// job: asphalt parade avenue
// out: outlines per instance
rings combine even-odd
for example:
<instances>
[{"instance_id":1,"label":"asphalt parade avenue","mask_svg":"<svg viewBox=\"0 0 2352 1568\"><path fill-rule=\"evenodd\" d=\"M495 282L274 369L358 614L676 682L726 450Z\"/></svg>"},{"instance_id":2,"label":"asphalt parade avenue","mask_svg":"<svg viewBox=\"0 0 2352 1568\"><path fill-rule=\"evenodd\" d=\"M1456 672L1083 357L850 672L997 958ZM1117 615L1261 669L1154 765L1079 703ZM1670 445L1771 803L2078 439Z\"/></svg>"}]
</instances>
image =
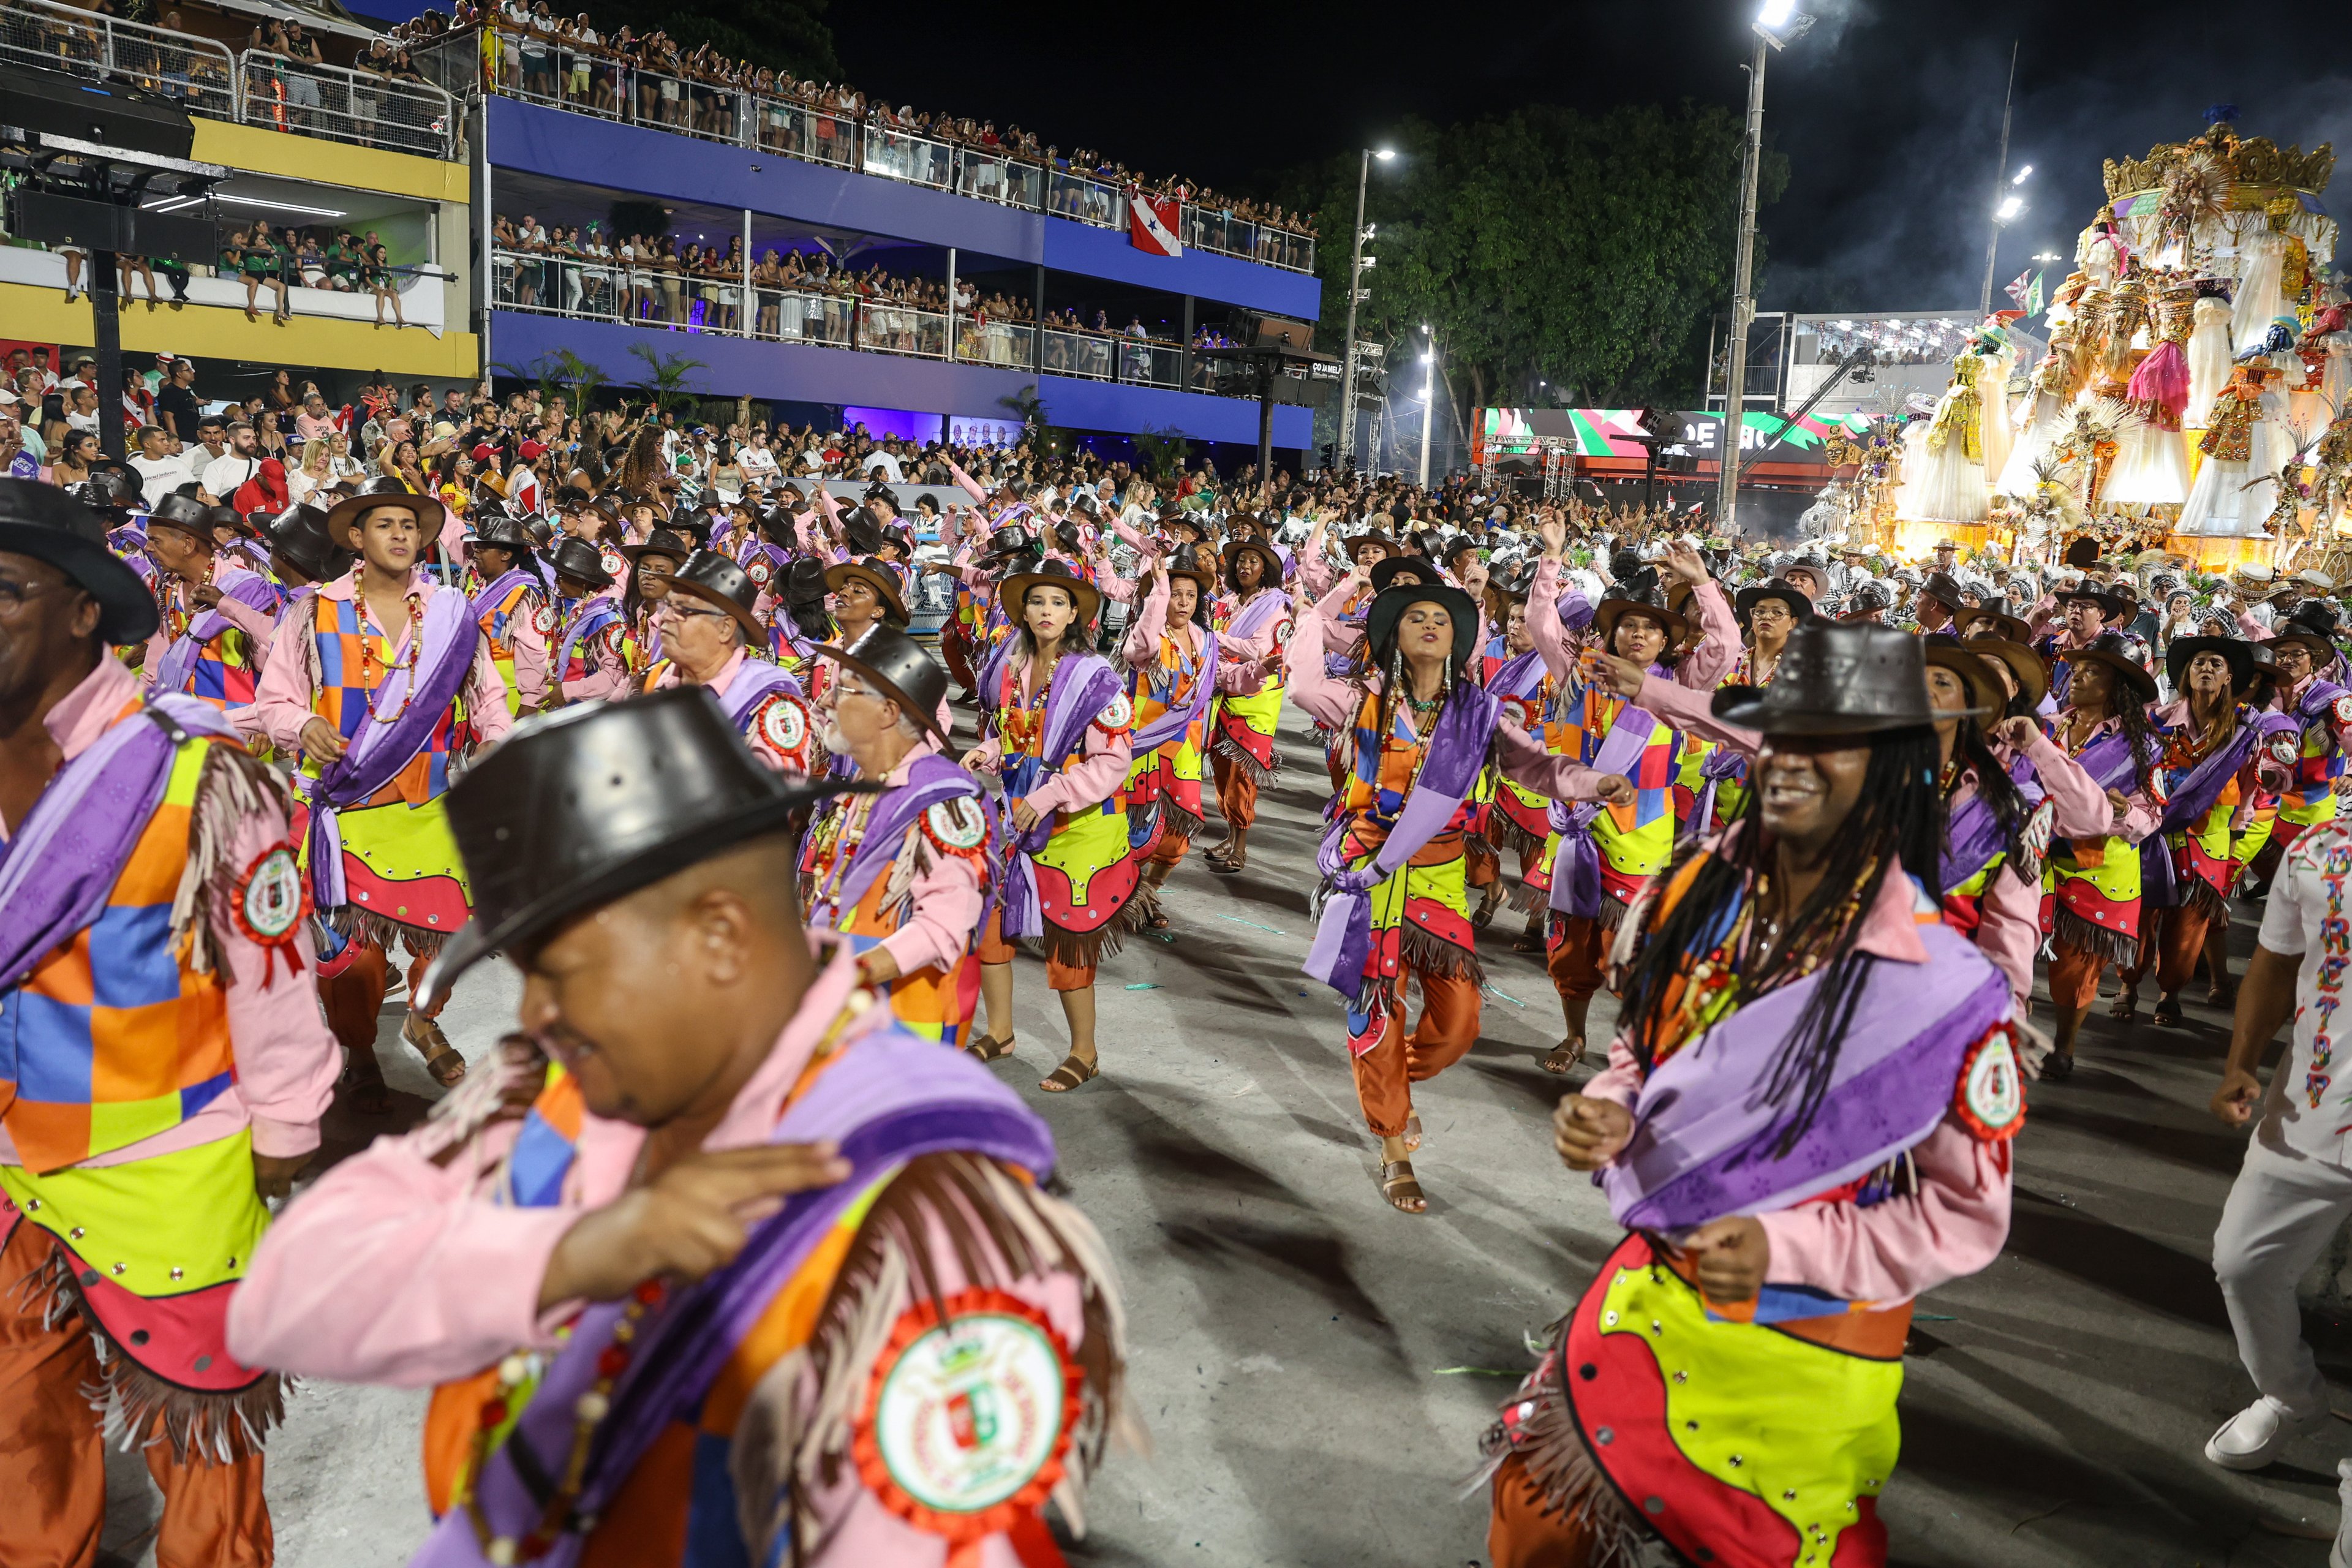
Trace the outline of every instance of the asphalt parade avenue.
<instances>
[{"instance_id":1,"label":"asphalt parade avenue","mask_svg":"<svg viewBox=\"0 0 2352 1568\"><path fill-rule=\"evenodd\" d=\"M1298 975L1325 773L1297 710L1285 713L1283 781L1265 795L1245 873L1219 879L1192 856L1166 890L1172 927L1104 962L1099 988L1102 1078L1064 1097L1033 1089L1062 1054L1062 1020L1034 960L1017 967L1018 1050L992 1069L1040 1102L1059 1141L1063 1175L1117 1256L1130 1312L1129 1387L1155 1452L1115 1455L1097 1481L1075 1563L1450 1567L1484 1563L1485 1494L1462 1498L1482 1427L1531 1360L1525 1342L1563 1311L1618 1237L1600 1195L1551 1152L1548 1116L1563 1086L1536 1066L1561 1023L1540 959L1508 950L1518 917L1504 910L1484 941L1490 984L1480 1045L1416 1096L1428 1140L1414 1161L1431 1212L1406 1217L1382 1201L1346 1064L1339 1001ZM2203 1461L2201 1442L2249 1397L2210 1268L2211 1232L2242 1145L2206 1113L2228 1026L2189 988L2186 1030L2139 1025L2126 1032L2095 1009L2072 1082L2033 1089L2008 1247L1992 1268L1921 1300L1906 1360L1902 1463L1882 1502L1897 1564L2320 1566L2335 1523L2336 1458L2352 1448L2352 1425L2329 1424L2262 1474L2231 1475ZM417 1479L422 1393L312 1384L294 1395L268 1459L280 1563L289 1568L371 1568L404 1562L427 1528ZM152 1563L156 1500L135 1457L111 1453L105 1565ZM513 972L488 964L461 984L442 1022L470 1059L512 1020ZM398 1044L398 1001L384 1014L380 1049L404 1120L421 1115L433 1090L417 1057ZM2324 1370L2344 1373L2351 1341L2339 1314L2306 1315ZM326 1121L330 1157L384 1130L338 1107ZM2241 970L2254 928L2242 905L2231 950ZM1593 1009L1597 1039L1611 1014L1605 994Z\"/></svg>"}]
</instances>

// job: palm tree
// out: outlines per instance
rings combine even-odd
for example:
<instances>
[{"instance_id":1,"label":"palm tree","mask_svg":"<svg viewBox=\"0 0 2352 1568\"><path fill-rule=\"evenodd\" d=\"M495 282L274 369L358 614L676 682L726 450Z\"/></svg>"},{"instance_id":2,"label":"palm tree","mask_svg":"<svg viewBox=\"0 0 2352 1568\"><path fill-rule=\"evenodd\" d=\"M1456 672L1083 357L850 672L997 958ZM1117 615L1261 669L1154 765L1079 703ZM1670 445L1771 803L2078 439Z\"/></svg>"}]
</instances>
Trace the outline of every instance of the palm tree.
<instances>
[{"instance_id":1,"label":"palm tree","mask_svg":"<svg viewBox=\"0 0 2352 1568\"><path fill-rule=\"evenodd\" d=\"M583 359L568 348L557 351L556 359L563 383L571 388L572 395L572 412L575 416L583 416L588 404L597 390L609 382L610 377L598 364Z\"/></svg>"},{"instance_id":2,"label":"palm tree","mask_svg":"<svg viewBox=\"0 0 2352 1568\"><path fill-rule=\"evenodd\" d=\"M686 386L693 372L708 368L707 363L680 354L656 353L649 345L640 342L630 344L630 353L646 363L649 375L646 384L654 391L656 412L690 408L695 400Z\"/></svg>"}]
</instances>

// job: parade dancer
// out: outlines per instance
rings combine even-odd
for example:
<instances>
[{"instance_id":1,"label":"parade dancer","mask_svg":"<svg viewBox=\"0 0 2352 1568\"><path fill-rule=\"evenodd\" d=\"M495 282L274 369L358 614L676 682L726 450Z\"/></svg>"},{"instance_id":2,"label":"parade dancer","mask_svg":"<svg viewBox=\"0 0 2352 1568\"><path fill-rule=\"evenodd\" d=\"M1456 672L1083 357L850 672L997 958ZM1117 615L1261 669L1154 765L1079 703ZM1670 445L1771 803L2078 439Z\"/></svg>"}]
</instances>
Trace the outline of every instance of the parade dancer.
<instances>
[{"instance_id":1,"label":"parade dancer","mask_svg":"<svg viewBox=\"0 0 2352 1568\"><path fill-rule=\"evenodd\" d=\"M800 682L779 666L753 654L763 630L752 610L759 592L743 568L719 552L696 550L668 578L656 621L665 656L639 677L635 689L643 693L688 684L704 686L762 761L785 777L798 779L820 769L810 707Z\"/></svg>"},{"instance_id":2,"label":"parade dancer","mask_svg":"<svg viewBox=\"0 0 2352 1568\"><path fill-rule=\"evenodd\" d=\"M1888 1542L1875 1508L1898 1449L1896 1404L1914 1297L1991 1263L2008 1233L2011 1139L2025 1110L2011 984L1997 967L1939 920L1940 805L1920 642L1907 633L1815 624L1797 627L1771 686L1725 689L1712 700L1717 719L1764 736L1748 807L1728 831L1687 854L1640 900L1610 1065L1555 1112L1555 1143L1570 1169L1594 1173L1627 1237L1600 1270L1485 1442L1493 1472L1488 1554L1496 1568L1612 1567L1649 1560L1661 1542L1678 1563L1884 1564Z\"/></svg>"},{"instance_id":3,"label":"parade dancer","mask_svg":"<svg viewBox=\"0 0 2352 1568\"><path fill-rule=\"evenodd\" d=\"M422 544L445 521L441 503L386 477L370 480L328 512L328 534L357 557L353 572L305 591L305 611L273 643L253 707L259 730L284 757L303 756L296 781L303 862L313 906L333 940L320 989L331 1026L348 1052L356 1106L373 1114L389 1108L374 1043L393 946L407 949L411 1001L401 1034L444 1088L464 1077L465 1062L415 996L425 963L471 913L467 887L443 808L452 762L499 742L510 727L503 685L464 595L437 584L415 565Z\"/></svg>"},{"instance_id":4,"label":"parade dancer","mask_svg":"<svg viewBox=\"0 0 2352 1568\"><path fill-rule=\"evenodd\" d=\"M216 707L172 690L142 699L137 677L107 650L151 636L158 613L141 579L107 549L100 518L56 488L0 479L0 1008L9 1042L0 1101L0 1563L89 1563L100 1537L107 1494L106 1434L138 1451L163 1499L153 1546L159 1562L265 1568L274 1555L260 1445L282 1414L282 1380L228 1350L224 1316L278 1199L315 1151L339 1065L321 1018L284 789L272 771L247 753Z\"/></svg>"},{"instance_id":5,"label":"parade dancer","mask_svg":"<svg viewBox=\"0 0 2352 1568\"><path fill-rule=\"evenodd\" d=\"M2156 697L2156 682L2120 639L2109 633L2087 647L2062 653L2070 700L2053 725L2054 740L2105 793L2113 812L2107 832L2053 838L2045 875L2042 928L2053 950L2047 978L2053 1009L2053 1048L2042 1076L2055 1081L2071 1075L2079 1026L2096 999L2101 973L2110 962L2119 969L2136 961L2143 923L2143 841L2156 831L2160 811L2149 791L2158 770L2161 742L2152 732L2146 706Z\"/></svg>"},{"instance_id":6,"label":"parade dancer","mask_svg":"<svg viewBox=\"0 0 2352 1568\"><path fill-rule=\"evenodd\" d=\"M950 738L934 715L946 710L948 677L918 643L896 627L877 625L847 647L823 647L818 654L833 670L820 703L827 752L854 764L856 777L883 785L883 793L844 795L820 806L810 826L801 864L805 919L812 929L838 931L856 952L867 983L886 991L899 1025L919 1035L961 1047L978 1000L981 968L972 949L994 879L992 809L977 779L941 753Z\"/></svg>"},{"instance_id":7,"label":"parade dancer","mask_svg":"<svg viewBox=\"0 0 2352 1568\"><path fill-rule=\"evenodd\" d=\"M1135 721L1129 745L1133 759L1126 782L1130 846L1141 871L1142 925L1163 931L1171 924L1156 895L1202 828L1202 761L1210 701L1221 680L1223 667L1219 635L1210 629L1208 604L1217 581L1188 545L1169 560L1152 562L1150 588L1127 633L1121 651Z\"/></svg>"},{"instance_id":8,"label":"parade dancer","mask_svg":"<svg viewBox=\"0 0 2352 1568\"><path fill-rule=\"evenodd\" d=\"M2293 778L2282 794L2269 842L2249 863L2257 878L2265 878L2298 836L2338 816L2337 794L2345 788L2347 752L2352 749L2352 693L2341 682L2345 672L2335 640L2337 628L2334 613L2322 602L2301 603L2279 626L2268 643L2278 683L2280 710L2296 720L2300 744Z\"/></svg>"},{"instance_id":9,"label":"parade dancer","mask_svg":"<svg viewBox=\"0 0 2352 1568\"><path fill-rule=\"evenodd\" d=\"M1235 540L1222 553L1227 592L1217 600L1212 617L1220 644L1222 667L1210 722L1209 763L1220 813L1226 826L1226 838L1203 852L1211 870L1230 875L1245 869L1248 835L1255 822L1258 795L1276 780L1281 763L1274 743L1284 700L1293 622L1291 595L1281 587L1284 566L1277 552L1258 541Z\"/></svg>"},{"instance_id":10,"label":"parade dancer","mask_svg":"<svg viewBox=\"0 0 2352 1568\"><path fill-rule=\"evenodd\" d=\"M2145 669L2150 668L2150 656L2145 642L2125 630L2131 607L2123 597L2087 582L2072 587L2060 586L2036 608L2031 619L2032 646L2052 668L2052 698L2062 708L2068 702L2073 667L2067 654L2097 645L2102 637L2114 637L2123 655Z\"/></svg>"},{"instance_id":11,"label":"parade dancer","mask_svg":"<svg viewBox=\"0 0 2352 1568\"><path fill-rule=\"evenodd\" d=\"M302 1375L437 1389L426 1416L427 1493L439 1520L417 1561L454 1568L552 1560L675 1568L712 1561L885 1568L1051 1561L1046 1500L1076 1522L1087 1480L1121 1420L1122 1310L1099 1238L1076 1210L1044 1191L1055 1163L1047 1129L983 1068L902 1029L863 984L857 956L801 926L792 821L831 785L790 787L751 761L706 695L677 689L631 702L583 705L533 726L474 770L455 791L454 824L483 908L427 980L427 1001L495 950L523 970L520 1026L485 1065L483 1082L417 1129L345 1160L288 1209L232 1305L230 1342L240 1355Z\"/></svg>"},{"instance_id":12,"label":"parade dancer","mask_svg":"<svg viewBox=\"0 0 2352 1568\"><path fill-rule=\"evenodd\" d=\"M1496 859L1495 874L1472 918L1473 928L1485 929L1505 897L1515 897L1517 907L1538 921L1549 899L1550 857L1549 797L1506 777L1496 777L1477 830ZM1502 629L1482 656L1482 686L1501 703L1500 717L1548 751L1543 723L1556 683L1535 644L1528 622L1526 588L1496 581L1487 589L1489 621ZM1499 873L1499 851L1515 850L1518 868L1518 893L1511 895Z\"/></svg>"},{"instance_id":13,"label":"parade dancer","mask_svg":"<svg viewBox=\"0 0 2352 1568\"><path fill-rule=\"evenodd\" d=\"M212 528L212 508L170 494L149 518L145 552L163 575L163 619L142 660L150 693L193 695L225 711L235 714L250 705L284 595L279 586L236 558L220 554Z\"/></svg>"},{"instance_id":14,"label":"parade dancer","mask_svg":"<svg viewBox=\"0 0 2352 1568\"><path fill-rule=\"evenodd\" d=\"M619 545L617 552L628 565L622 602L627 668L631 677L641 676L662 657L659 630L656 623L656 611L667 595L669 578L694 550L686 539L666 528L653 528L642 542Z\"/></svg>"},{"instance_id":15,"label":"parade dancer","mask_svg":"<svg viewBox=\"0 0 2352 1568\"><path fill-rule=\"evenodd\" d=\"M2231 835L2251 819L2257 790L2276 792L2289 784L2299 755L2298 724L2292 716L2270 710L2255 712L2239 700L2255 681L2252 645L2234 637L2175 637L2167 651L2168 672L2179 698L2149 714L2160 744L2160 765L2153 784L2163 805L2158 827L2164 848L2149 868L2158 873L2156 884L2143 889L2140 935L2134 958L2123 970L2112 1016L2127 1022L2136 1016L2138 984L2150 967L2156 968L2159 995L2152 1016L2158 1025L2180 1026L2179 992L2191 977L2211 923L2229 921L2228 902L2238 868ZM2230 999L2225 970L2215 970L2210 1001L2225 1005Z\"/></svg>"},{"instance_id":16,"label":"parade dancer","mask_svg":"<svg viewBox=\"0 0 2352 1568\"><path fill-rule=\"evenodd\" d=\"M836 563L824 569L824 580L829 594L834 644L845 647L856 643L876 626L887 625L902 631L910 624L896 574L887 563L870 558ZM833 666L820 657L804 669L811 702L821 706Z\"/></svg>"},{"instance_id":17,"label":"parade dancer","mask_svg":"<svg viewBox=\"0 0 2352 1568\"><path fill-rule=\"evenodd\" d=\"M1101 595L1062 562L1051 561L1003 582L1001 594L1019 609L1021 623L981 669L984 735L964 765L1002 779L1005 860L1003 885L979 942L987 1029L970 1047L982 1060L995 1060L1013 1049L1012 943L1028 938L1043 944L1049 988L1059 994L1070 1036L1069 1052L1039 1087L1051 1093L1076 1089L1098 1075L1094 984L1098 956L1114 951L1140 878L1130 852L1124 782L1131 765L1134 711L1118 672L1086 646Z\"/></svg>"},{"instance_id":18,"label":"parade dancer","mask_svg":"<svg viewBox=\"0 0 2352 1568\"><path fill-rule=\"evenodd\" d=\"M581 701L620 695L628 688L627 627L619 602L619 581L628 571L627 563L613 547L599 548L580 538L567 537L558 540L550 556L562 619L551 642L557 690L551 702Z\"/></svg>"},{"instance_id":19,"label":"parade dancer","mask_svg":"<svg viewBox=\"0 0 2352 1568\"><path fill-rule=\"evenodd\" d=\"M474 572L483 582L471 595L473 611L506 688L509 717L540 710L549 699L549 644L557 628L557 614L531 539L520 522L501 511L481 517L468 540Z\"/></svg>"},{"instance_id":20,"label":"parade dancer","mask_svg":"<svg viewBox=\"0 0 2352 1568\"><path fill-rule=\"evenodd\" d=\"M1352 763L1346 788L1327 809L1328 828L1319 849L1318 930L1304 971L1348 998L1348 1046L1360 1107L1381 1147L1379 1180L1384 1199L1402 1213L1424 1213L1427 1202L1410 1162L1423 1137L1410 1089L1459 1059L1478 1038L1482 974L1469 919L1465 836L1472 790L1491 754L1506 774L1556 798L1629 803L1633 792L1627 780L1547 752L1500 717L1500 702L1472 679L1479 645L1477 608L1466 594L1447 584L1411 584L1390 588L1374 600L1365 626L1370 664L1356 681L1334 680L1310 663L1293 672L1292 696L1310 719L1352 737ZM1404 1020L1408 978L1420 984L1423 1011L1408 1034ZM1308 647L1318 646L1325 609L1317 605L1299 621Z\"/></svg>"}]
</instances>

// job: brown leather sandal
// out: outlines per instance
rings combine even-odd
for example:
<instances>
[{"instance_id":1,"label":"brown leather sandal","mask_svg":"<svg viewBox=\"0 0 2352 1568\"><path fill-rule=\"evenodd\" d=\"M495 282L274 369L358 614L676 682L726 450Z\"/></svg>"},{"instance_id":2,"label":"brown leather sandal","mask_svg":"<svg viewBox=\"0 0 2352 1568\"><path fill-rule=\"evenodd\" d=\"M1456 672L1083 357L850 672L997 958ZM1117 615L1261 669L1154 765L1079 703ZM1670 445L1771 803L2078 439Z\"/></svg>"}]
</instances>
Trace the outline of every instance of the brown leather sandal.
<instances>
[{"instance_id":1,"label":"brown leather sandal","mask_svg":"<svg viewBox=\"0 0 2352 1568\"><path fill-rule=\"evenodd\" d=\"M1070 1053L1039 1086L1042 1091L1052 1093L1068 1092L1098 1076L1100 1071L1098 1061L1087 1062Z\"/></svg>"},{"instance_id":2,"label":"brown leather sandal","mask_svg":"<svg viewBox=\"0 0 2352 1568\"><path fill-rule=\"evenodd\" d=\"M1379 1177L1383 1198L1401 1213L1417 1215L1426 1213L1426 1197L1416 1181L1410 1160L1382 1163Z\"/></svg>"},{"instance_id":3,"label":"brown leather sandal","mask_svg":"<svg viewBox=\"0 0 2352 1568\"><path fill-rule=\"evenodd\" d=\"M1579 1038L1570 1037L1564 1039L1541 1059L1539 1066L1545 1072L1564 1076L1581 1061L1586 1043Z\"/></svg>"},{"instance_id":4,"label":"brown leather sandal","mask_svg":"<svg viewBox=\"0 0 2352 1568\"><path fill-rule=\"evenodd\" d=\"M445 1089L455 1087L466 1075L467 1064L434 1019L411 1012L404 1020L401 1037L423 1057L425 1068L437 1085Z\"/></svg>"},{"instance_id":5,"label":"brown leather sandal","mask_svg":"<svg viewBox=\"0 0 2352 1568\"><path fill-rule=\"evenodd\" d=\"M2128 1022L2136 1020L2137 997L2136 989L2126 989L2120 993L2111 1005L2109 1015L2114 1020Z\"/></svg>"},{"instance_id":6,"label":"brown leather sandal","mask_svg":"<svg viewBox=\"0 0 2352 1568\"><path fill-rule=\"evenodd\" d=\"M1014 1047L1014 1041L1009 1038L1001 1040L989 1034L982 1034L972 1038L964 1048L982 1062L991 1062L1011 1054Z\"/></svg>"}]
</instances>

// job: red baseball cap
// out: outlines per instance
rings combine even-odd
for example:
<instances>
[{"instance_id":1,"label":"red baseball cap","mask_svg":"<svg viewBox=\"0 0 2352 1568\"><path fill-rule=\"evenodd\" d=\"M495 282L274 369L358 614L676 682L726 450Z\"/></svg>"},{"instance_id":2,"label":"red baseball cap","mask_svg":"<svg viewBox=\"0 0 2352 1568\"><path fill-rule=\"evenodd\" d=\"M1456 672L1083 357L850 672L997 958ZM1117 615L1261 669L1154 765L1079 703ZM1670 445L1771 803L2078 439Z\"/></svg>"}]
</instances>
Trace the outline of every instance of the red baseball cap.
<instances>
[{"instance_id":1,"label":"red baseball cap","mask_svg":"<svg viewBox=\"0 0 2352 1568\"><path fill-rule=\"evenodd\" d=\"M520 457L525 460L533 460L545 455L548 449L545 446L534 440L525 440L520 447Z\"/></svg>"},{"instance_id":2,"label":"red baseball cap","mask_svg":"<svg viewBox=\"0 0 2352 1568\"><path fill-rule=\"evenodd\" d=\"M470 454L471 458L478 462L488 462L495 454L495 448L490 443L478 443L472 450Z\"/></svg>"}]
</instances>

